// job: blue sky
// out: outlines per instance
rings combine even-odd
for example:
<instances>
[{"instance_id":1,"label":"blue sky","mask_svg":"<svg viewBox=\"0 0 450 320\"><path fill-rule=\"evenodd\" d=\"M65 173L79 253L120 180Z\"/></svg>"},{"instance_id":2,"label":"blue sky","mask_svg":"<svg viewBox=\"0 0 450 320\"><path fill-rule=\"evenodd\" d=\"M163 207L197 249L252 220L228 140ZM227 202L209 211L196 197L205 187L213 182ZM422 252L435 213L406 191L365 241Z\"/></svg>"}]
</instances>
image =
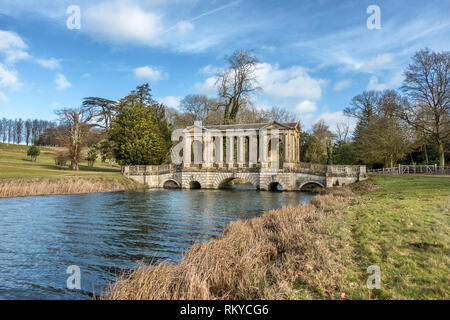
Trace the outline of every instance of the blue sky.
<instances>
[{"instance_id":1,"label":"blue sky","mask_svg":"<svg viewBox=\"0 0 450 320\"><path fill-rule=\"evenodd\" d=\"M215 96L213 75L224 66L224 57L239 48L252 49L260 59L257 78L263 91L254 97L257 108L282 107L298 114L306 128L322 118L332 125L342 122L353 123L341 114L353 96L367 89L380 90L399 87L402 80L402 71L416 50L426 47L436 51L449 50L450 18L450 0L334 1L330 0L290 1L245 0L229 1L220 0L206 1L195 0L47 1L2 0L0 4L0 117L56 119L53 111L58 108L80 106L83 97L94 96L116 99L124 96L132 89L145 82L150 83L154 97L172 107L177 107L180 99L191 93L200 93ZM370 15L366 11L369 5L378 5L381 11L381 29L368 30L366 22ZM65 12L70 5L79 6L81 14L81 29L68 29L66 22L70 15Z\"/></svg>"}]
</instances>

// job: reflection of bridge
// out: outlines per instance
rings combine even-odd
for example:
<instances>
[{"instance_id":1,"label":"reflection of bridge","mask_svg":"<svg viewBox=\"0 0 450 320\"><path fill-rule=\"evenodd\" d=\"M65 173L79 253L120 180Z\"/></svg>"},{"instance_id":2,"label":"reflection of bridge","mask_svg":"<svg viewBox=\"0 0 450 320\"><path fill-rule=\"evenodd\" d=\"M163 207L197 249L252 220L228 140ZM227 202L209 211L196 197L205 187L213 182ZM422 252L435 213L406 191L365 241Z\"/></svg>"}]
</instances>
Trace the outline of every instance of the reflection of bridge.
<instances>
[{"instance_id":1,"label":"reflection of bridge","mask_svg":"<svg viewBox=\"0 0 450 320\"><path fill-rule=\"evenodd\" d=\"M181 136L184 140L175 147L172 159L175 164L158 166L126 166L122 168L123 174L132 179L148 185L152 188L218 189L226 185L234 179L240 179L250 183L258 189L263 190L275 190L279 187L287 191L300 190L310 185L325 187L348 184L366 178L366 166L343 166L300 163L300 148L299 139L300 129L297 124L280 124L275 122L267 124L259 124L204 127L198 123L184 130L175 137L175 143Z\"/></svg>"}]
</instances>

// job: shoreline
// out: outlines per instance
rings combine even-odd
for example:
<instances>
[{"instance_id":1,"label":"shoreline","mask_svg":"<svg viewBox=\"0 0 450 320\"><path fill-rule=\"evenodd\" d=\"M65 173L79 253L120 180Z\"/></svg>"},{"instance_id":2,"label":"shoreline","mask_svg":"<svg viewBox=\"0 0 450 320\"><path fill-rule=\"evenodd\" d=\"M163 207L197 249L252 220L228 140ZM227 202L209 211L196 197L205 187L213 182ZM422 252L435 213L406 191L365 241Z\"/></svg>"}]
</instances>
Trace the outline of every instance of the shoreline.
<instances>
[{"instance_id":1,"label":"shoreline","mask_svg":"<svg viewBox=\"0 0 450 320\"><path fill-rule=\"evenodd\" d=\"M446 254L450 245L448 237L448 221L450 186L447 179L439 177L387 176L377 177L350 185L321 190L308 204L267 211L261 216L246 220L238 220L230 223L221 236L208 241L195 243L183 256L181 262L175 263L168 261L146 265L141 263L134 269L123 272L98 295L94 295L93 299L126 300L259 300L334 299L338 300L407 299L447 299L450 293L450 286L441 284L447 278L450 259ZM383 269L381 289L368 289L367 284L367 268L373 264Z\"/></svg>"},{"instance_id":2,"label":"shoreline","mask_svg":"<svg viewBox=\"0 0 450 320\"><path fill-rule=\"evenodd\" d=\"M356 197L368 191L377 188L373 183L365 181L354 185L321 190L308 204L271 210L267 211L261 216L246 220L238 220L230 223L221 236L205 242L195 243L183 256L180 263L163 262L155 265L140 265L130 272L123 273L99 296L94 296L94 299L131 300L141 299L146 300L212 300L290 299L295 299L294 279L301 277L308 289L307 298L339 298L341 284L346 276L341 272L337 273L333 270L343 270L351 253L347 250L337 253L339 248L345 247L341 241L329 240L335 233L337 224L343 217L342 213Z\"/></svg>"},{"instance_id":3,"label":"shoreline","mask_svg":"<svg viewBox=\"0 0 450 320\"><path fill-rule=\"evenodd\" d=\"M146 186L140 184L122 177L83 176L53 176L55 177L17 178L8 178L0 179L0 199L20 197L58 195L84 194L110 192L130 191L147 190Z\"/></svg>"}]
</instances>

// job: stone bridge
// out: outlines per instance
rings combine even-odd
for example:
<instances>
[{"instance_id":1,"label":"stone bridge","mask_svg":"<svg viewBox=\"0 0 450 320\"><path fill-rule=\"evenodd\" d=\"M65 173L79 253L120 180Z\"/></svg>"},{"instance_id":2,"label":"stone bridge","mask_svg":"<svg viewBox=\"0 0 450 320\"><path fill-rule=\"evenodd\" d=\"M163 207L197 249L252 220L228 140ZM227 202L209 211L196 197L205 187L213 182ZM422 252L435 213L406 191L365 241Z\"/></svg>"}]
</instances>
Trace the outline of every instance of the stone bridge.
<instances>
[{"instance_id":1,"label":"stone bridge","mask_svg":"<svg viewBox=\"0 0 450 320\"><path fill-rule=\"evenodd\" d=\"M235 179L243 180L253 185L256 189L269 191L281 189L285 191L289 191L304 190L312 186L327 187L350 184L357 181L366 179L366 171L364 166L349 166L327 165L305 163L301 163L293 167L281 169L263 168L258 167L248 168L202 168L201 165L192 165L186 168L180 165L142 166L128 166L122 167L122 171L125 176L139 182L147 185L151 188L216 189L220 189Z\"/></svg>"},{"instance_id":2,"label":"stone bridge","mask_svg":"<svg viewBox=\"0 0 450 320\"><path fill-rule=\"evenodd\" d=\"M197 121L194 125L183 130L177 130L172 138L175 145L172 151L172 164L157 166L122 166L122 173L129 178L147 185L151 188L216 189L223 187L236 178L252 184L257 190L277 190L281 188L286 191L301 190L311 186L329 187L337 185L343 185L366 179L366 166L348 166L313 164L300 162L300 126L296 123L271 123L228 125L204 126Z\"/></svg>"}]
</instances>

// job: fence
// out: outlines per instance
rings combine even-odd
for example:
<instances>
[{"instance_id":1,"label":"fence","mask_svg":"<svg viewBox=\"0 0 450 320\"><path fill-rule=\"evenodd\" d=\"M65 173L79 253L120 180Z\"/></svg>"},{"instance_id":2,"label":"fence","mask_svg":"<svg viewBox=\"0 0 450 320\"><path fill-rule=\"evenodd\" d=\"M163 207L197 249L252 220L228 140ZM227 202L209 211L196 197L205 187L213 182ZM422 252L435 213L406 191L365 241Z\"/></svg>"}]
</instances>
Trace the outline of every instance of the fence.
<instances>
[{"instance_id":1,"label":"fence","mask_svg":"<svg viewBox=\"0 0 450 320\"><path fill-rule=\"evenodd\" d=\"M366 170L370 174L450 174L450 166L424 165L398 165L398 167L378 169Z\"/></svg>"}]
</instances>

